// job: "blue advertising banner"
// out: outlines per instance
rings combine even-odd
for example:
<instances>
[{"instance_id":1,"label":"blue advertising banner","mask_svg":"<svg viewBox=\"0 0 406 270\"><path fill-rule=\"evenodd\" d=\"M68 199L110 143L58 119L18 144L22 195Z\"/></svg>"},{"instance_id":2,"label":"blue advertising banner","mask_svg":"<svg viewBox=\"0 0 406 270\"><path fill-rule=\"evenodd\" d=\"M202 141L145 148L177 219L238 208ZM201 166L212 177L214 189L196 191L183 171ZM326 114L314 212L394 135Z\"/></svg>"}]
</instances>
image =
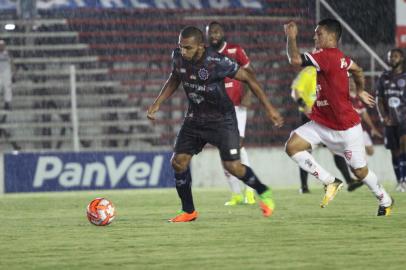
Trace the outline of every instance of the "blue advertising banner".
<instances>
[{"instance_id":1,"label":"blue advertising banner","mask_svg":"<svg viewBox=\"0 0 406 270\"><path fill-rule=\"evenodd\" d=\"M173 9L186 9L225 8L241 8L260 9L265 8L261 0L37 0L37 9L49 9L72 8L134 8L143 9L150 8ZM0 9L15 9L17 0L0 0Z\"/></svg>"},{"instance_id":2,"label":"blue advertising banner","mask_svg":"<svg viewBox=\"0 0 406 270\"><path fill-rule=\"evenodd\" d=\"M137 152L84 152L82 153L45 153L37 154L31 153L9 154L4 154L4 175L5 193L22 192L32 192L55 191L109 189L150 188L174 187L173 172L170 164L171 152L155 152L151 153Z\"/></svg>"}]
</instances>

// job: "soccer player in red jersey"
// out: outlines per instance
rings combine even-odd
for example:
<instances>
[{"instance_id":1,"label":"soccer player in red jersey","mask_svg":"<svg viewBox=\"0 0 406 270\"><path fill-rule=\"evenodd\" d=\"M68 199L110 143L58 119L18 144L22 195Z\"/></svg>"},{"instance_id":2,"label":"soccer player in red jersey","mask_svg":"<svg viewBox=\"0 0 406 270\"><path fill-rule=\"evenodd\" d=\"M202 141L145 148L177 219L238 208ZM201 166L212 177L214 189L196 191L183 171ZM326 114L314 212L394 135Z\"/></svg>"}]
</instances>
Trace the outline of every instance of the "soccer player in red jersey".
<instances>
[{"instance_id":1,"label":"soccer player in red jersey","mask_svg":"<svg viewBox=\"0 0 406 270\"><path fill-rule=\"evenodd\" d=\"M366 160L362 129L359 116L353 107L349 98L349 83L348 72L352 73L357 89L357 94L361 101L371 107L375 104L374 98L364 89L364 78L362 69L353 61L337 48L342 31L340 23L334 19L325 19L320 21L315 29L314 39L315 43L315 51L300 54L296 41L298 30L296 23L291 22L283 26L287 37L287 55L290 64L294 66L315 66L317 70L317 97L309 117L311 121L294 130L286 143L286 152L300 167L313 175L325 185L325 194L320 205L323 209L332 200L343 185L342 181L338 179L319 165L311 154L306 151L320 144L324 144L333 152L346 158L347 163L351 168L355 176L369 188L379 201L378 216L390 216L393 204L393 200L378 181L376 174L368 169Z\"/></svg>"},{"instance_id":2,"label":"soccer player in red jersey","mask_svg":"<svg viewBox=\"0 0 406 270\"><path fill-rule=\"evenodd\" d=\"M243 141L245 136L245 132L247 117L247 108L250 104L251 100L251 91L244 91L244 86L241 81L226 77L225 80L225 89L234 106L236 113L238 126L240 137L240 150L241 162L250 167L247 151L243 145ZM243 68L249 72L254 73L254 71L250 64L250 60L242 47L236 44L229 43L225 39L225 32L223 27L219 22L213 21L206 26L206 36L210 46L218 52L236 61L242 69ZM255 204L254 190L250 187L246 186L244 194L243 193L240 185L241 181L237 178L229 173L225 169L225 174L232 193L231 199L225 203L225 205L232 206L244 203L249 204Z\"/></svg>"}]
</instances>

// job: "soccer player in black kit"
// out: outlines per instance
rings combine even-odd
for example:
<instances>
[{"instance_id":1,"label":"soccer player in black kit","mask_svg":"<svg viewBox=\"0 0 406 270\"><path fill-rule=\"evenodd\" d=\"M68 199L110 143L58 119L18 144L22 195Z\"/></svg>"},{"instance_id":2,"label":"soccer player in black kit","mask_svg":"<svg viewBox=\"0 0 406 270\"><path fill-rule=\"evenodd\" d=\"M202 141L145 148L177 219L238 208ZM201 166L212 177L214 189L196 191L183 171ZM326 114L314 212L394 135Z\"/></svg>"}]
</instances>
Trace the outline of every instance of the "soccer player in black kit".
<instances>
[{"instance_id":1,"label":"soccer player in black kit","mask_svg":"<svg viewBox=\"0 0 406 270\"><path fill-rule=\"evenodd\" d=\"M406 192L406 78L405 57L404 53L401 49L395 48L388 52L388 62L391 68L391 70L384 72L378 79L376 92L377 102L377 107L380 118L385 127L385 145L387 149L390 149L392 156L392 162L397 180L398 184L397 185L396 190L402 192Z\"/></svg>"},{"instance_id":2,"label":"soccer player in black kit","mask_svg":"<svg viewBox=\"0 0 406 270\"><path fill-rule=\"evenodd\" d=\"M275 108L270 103L254 75L239 67L236 62L210 48L206 48L204 44L204 37L202 31L195 27L189 26L181 30L179 37L178 48L172 52L172 72L152 105L148 108L147 117L151 120L155 120L155 114L159 109L160 105L176 91L181 82L189 102L184 121L175 141L174 152L171 162L174 172L177 192L181 200L182 206L181 213L168 221L173 222L187 222L195 220L199 213L195 210L191 188L192 181L189 166L192 156L200 152L207 142L218 148L223 165L228 171L249 186L256 190L259 196L260 206L265 217L271 216L275 207L270 188L261 183L251 168L242 164L240 160L239 135L236 117L233 104L225 91L224 78L229 77L242 81L248 84L251 90L258 98L264 107L270 120L278 127L283 126L283 119Z\"/></svg>"}]
</instances>

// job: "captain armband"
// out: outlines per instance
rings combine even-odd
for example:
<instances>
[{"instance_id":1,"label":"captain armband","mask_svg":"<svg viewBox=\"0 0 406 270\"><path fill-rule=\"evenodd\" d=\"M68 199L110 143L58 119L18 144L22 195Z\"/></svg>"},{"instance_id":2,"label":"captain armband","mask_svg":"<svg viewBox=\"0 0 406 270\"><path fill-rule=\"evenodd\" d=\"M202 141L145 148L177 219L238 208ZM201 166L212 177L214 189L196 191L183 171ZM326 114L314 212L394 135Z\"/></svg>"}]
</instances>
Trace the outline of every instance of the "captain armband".
<instances>
[{"instance_id":1,"label":"captain armband","mask_svg":"<svg viewBox=\"0 0 406 270\"><path fill-rule=\"evenodd\" d=\"M298 98L296 101L297 104L301 107L305 107L306 105L303 99L302 98Z\"/></svg>"},{"instance_id":2,"label":"captain armband","mask_svg":"<svg viewBox=\"0 0 406 270\"><path fill-rule=\"evenodd\" d=\"M302 65L300 65L304 67L307 66L313 66L313 64L309 57L308 57L304 54L300 54L302 61Z\"/></svg>"}]
</instances>

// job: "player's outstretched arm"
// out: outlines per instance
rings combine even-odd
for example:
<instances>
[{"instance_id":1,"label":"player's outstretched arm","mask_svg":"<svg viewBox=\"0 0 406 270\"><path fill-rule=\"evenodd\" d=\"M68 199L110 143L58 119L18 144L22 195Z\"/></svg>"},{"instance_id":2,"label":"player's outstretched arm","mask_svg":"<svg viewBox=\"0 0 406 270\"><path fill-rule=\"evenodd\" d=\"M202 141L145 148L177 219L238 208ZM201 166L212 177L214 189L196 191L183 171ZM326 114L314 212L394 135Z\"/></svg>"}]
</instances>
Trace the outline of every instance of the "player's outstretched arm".
<instances>
[{"instance_id":1,"label":"player's outstretched arm","mask_svg":"<svg viewBox=\"0 0 406 270\"><path fill-rule=\"evenodd\" d=\"M288 22L290 23L284 25L284 28L285 34L287 38L286 46L287 56L290 64L294 66L301 66L303 62L301 57L300 52L297 46L297 42L296 39L298 34L298 30L297 26L295 22Z\"/></svg>"},{"instance_id":2,"label":"player's outstretched arm","mask_svg":"<svg viewBox=\"0 0 406 270\"><path fill-rule=\"evenodd\" d=\"M247 87L244 83L244 94L241 100L241 104L240 105L245 107L248 108L249 108L252 102L252 93L249 89L249 87ZM246 71L251 73L255 75L255 72L250 63L247 67L244 67L244 68Z\"/></svg>"},{"instance_id":3,"label":"player's outstretched arm","mask_svg":"<svg viewBox=\"0 0 406 270\"><path fill-rule=\"evenodd\" d=\"M234 78L238 80L246 83L249 87L249 88L260 101L265 108L269 118L276 125L274 126L280 127L283 125L284 121L282 117L277 110L271 103L268 99L264 91L260 85L259 84L254 74L245 70L240 68L236 74Z\"/></svg>"},{"instance_id":4,"label":"player's outstretched arm","mask_svg":"<svg viewBox=\"0 0 406 270\"><path fill-rule=\"evenodd\" d=\"M180 79L175 76L171 73L167 81L166 81L159 94L153 103L148 109L147 114L147 118L151 120L155 120L155 113L159 110L160 106L160 104L166 100L168 98L176 91L180 83Z\"/></svg>"}]
</instances>

